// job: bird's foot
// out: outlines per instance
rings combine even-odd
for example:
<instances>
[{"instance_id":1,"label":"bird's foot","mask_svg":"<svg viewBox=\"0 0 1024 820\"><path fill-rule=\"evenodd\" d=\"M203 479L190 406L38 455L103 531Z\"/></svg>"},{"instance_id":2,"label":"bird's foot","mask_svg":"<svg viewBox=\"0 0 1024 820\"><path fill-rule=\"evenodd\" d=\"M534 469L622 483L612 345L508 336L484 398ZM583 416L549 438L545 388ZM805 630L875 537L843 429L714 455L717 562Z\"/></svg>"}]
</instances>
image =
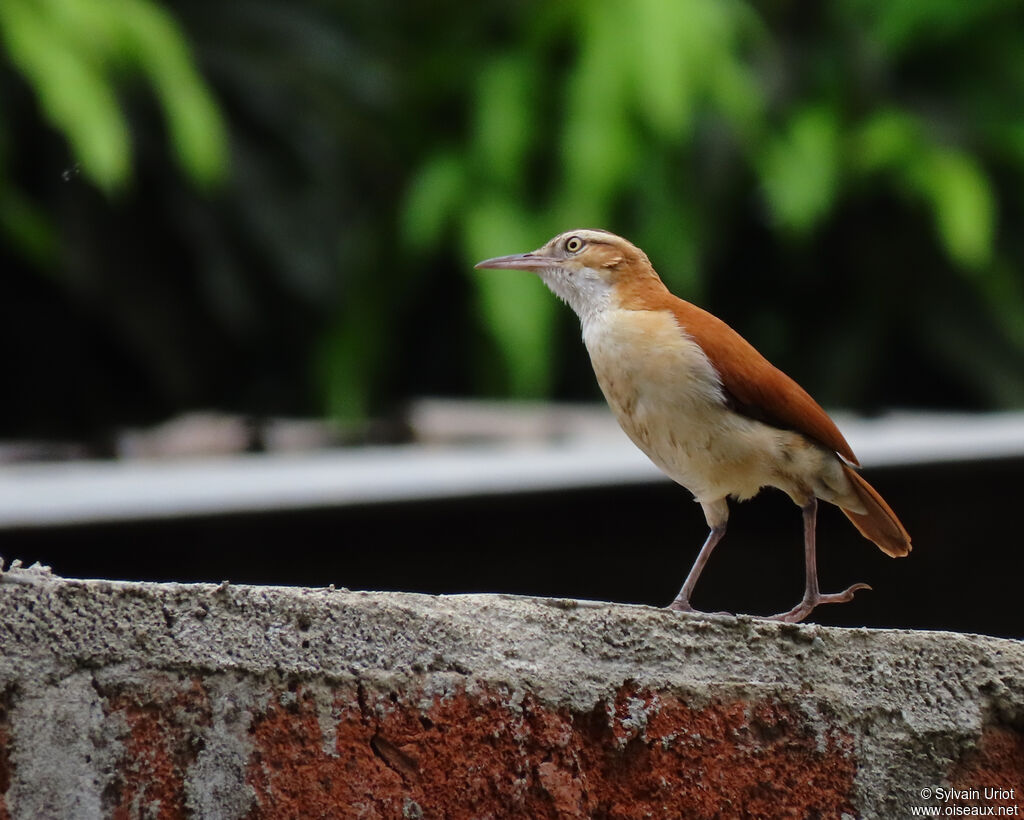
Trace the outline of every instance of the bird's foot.
<instances>
[{"instance_id":1,"label":"bird's foot","mask_svg":"<svg viewBox=\"0 0 1024 820\"><path fill-rule=\"evenodd\" d=\"M863 583L858 583L851 586L842 592L833 594L818 594L812 597L805 597L799 604L789 611L771 616L770 619L789 623L798 623L804 620L818 605L830 603L844 603L853 600L855 593L860 590L871 590L870 585Z\"/></svg>"},{"instance_id":2,"label":"bird's foot","mask_svg":"<svg viewBox=\"0 0 1024 820\"><path fill-rule=\"evenodd\" d=\"M695 609L688 601L677 598L665 607L665 609L681 612L691 613L699 615L732 615L733 613L723 611L713 612L709 612Z\"/></svg>"}]
</instances>

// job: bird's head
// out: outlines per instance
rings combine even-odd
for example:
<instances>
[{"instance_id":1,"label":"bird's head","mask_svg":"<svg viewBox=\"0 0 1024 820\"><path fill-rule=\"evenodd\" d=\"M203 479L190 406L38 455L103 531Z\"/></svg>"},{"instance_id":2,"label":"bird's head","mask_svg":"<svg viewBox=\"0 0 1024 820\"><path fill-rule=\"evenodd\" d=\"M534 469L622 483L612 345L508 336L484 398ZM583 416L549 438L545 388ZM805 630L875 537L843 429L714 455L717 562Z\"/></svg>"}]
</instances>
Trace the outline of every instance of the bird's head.
<instances>
[{"instance_id":1,"label":"bird's head","mask_svg":"<svg viewBox=\"0 0 1024 820\"><path fill-rule=\"evenodd\" d=\"M568 303L582 319L615 303L618 287L640 281L658 280L645 253L624 238L603 230L577 229L556 236L539 249L526 253L488 259L476 264L476 269L503 269L535 271L553 292Z\"/></svg>"}]
</instances>

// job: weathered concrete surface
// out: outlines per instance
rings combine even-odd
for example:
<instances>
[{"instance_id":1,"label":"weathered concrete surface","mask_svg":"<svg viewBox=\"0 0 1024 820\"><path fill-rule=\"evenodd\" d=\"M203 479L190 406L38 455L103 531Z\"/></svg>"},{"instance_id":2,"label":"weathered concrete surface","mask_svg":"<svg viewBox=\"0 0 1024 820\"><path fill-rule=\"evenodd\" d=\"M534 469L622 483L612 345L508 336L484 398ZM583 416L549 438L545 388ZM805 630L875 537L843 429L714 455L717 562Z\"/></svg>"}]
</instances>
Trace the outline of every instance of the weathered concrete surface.
<instances>
[{"instance_id":1,"label":"weathered concrete surface","mask_svg":"<svg viewBox=\"0 0 1024 820\"><path fill-rule=\"evenodd\" d=\"M0 817L303 817L436 818L907 817L915 806L1024 811L1024 643L975 636L780 625L748 618L686 616L643 607L479 595L445 597L303 589L70 581L22 570L5 574L0 585Z\"/></svg>"}]
</instances>

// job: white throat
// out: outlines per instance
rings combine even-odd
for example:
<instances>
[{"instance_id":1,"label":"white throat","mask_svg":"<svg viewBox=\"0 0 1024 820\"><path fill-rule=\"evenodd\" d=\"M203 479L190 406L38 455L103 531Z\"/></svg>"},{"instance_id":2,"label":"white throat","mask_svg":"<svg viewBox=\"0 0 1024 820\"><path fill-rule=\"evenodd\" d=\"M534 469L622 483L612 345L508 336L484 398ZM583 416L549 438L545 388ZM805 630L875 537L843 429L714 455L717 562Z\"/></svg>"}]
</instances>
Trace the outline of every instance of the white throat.
<instances>
[{"instance_id":1,"label":"white throat","mask_svg":"<svg viewBox=\"0 0 1024 820\"><path fill-rule=\"evenodd\" d=\"M568 304L579 317L584 327L594 318L611 306L612 286L607 282L592 268L584 268L573 271L560 268L539 269L539 276L553 293Z\"/></svg>"}]
</instances>

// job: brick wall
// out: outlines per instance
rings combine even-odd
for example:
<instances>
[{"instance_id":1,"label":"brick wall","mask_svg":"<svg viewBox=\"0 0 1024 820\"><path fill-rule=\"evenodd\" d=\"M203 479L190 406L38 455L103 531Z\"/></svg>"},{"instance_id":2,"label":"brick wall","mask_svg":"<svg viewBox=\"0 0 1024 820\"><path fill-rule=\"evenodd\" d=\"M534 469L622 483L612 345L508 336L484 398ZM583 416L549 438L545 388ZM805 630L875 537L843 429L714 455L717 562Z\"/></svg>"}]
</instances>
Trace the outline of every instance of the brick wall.
<instances>
[{"instance_id":1,"label":"brick wall","mask_svg":"<svg viewBox=\"0 0 1024 820\"><path fill-rule=\"evenodd\" d=\"M0 818L342 817L384 818L903 817L915 806L1024 810L1024 643L976 636L781 625L747 618L685 616L643 607L483 595L442 597L330 590L68 581L37 571L15 570L0 582Z\"/></svg>"}]
</instances>

